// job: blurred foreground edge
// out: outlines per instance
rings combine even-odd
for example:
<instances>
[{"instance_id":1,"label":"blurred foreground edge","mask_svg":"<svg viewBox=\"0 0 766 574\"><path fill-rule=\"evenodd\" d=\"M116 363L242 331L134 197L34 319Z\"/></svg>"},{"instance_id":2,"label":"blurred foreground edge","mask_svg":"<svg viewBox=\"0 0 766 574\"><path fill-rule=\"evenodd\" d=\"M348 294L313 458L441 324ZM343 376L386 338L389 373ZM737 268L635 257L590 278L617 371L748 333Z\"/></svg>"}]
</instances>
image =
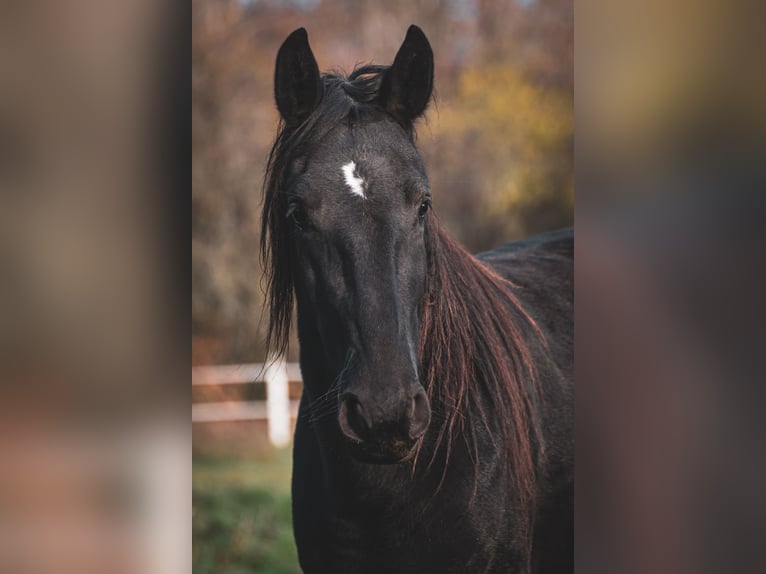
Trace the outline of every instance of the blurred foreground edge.
<instances>
[{"instance_id":1,"label":"blurred foreground edge","mask_svg":"<svg viewBox=\"0 0 766 574\"><path fill-rule=\"evenodd\" d=\"M576 394L576 565L582 573L641 572L661 573L752 572L766 570L762 548L766 513L763 400L764 300L766 281L764 222L766 207L764 94L763 37L754 14L729 2L621 3L588 2L577 5L576 56Z\"/></svg>"}]
</instances>

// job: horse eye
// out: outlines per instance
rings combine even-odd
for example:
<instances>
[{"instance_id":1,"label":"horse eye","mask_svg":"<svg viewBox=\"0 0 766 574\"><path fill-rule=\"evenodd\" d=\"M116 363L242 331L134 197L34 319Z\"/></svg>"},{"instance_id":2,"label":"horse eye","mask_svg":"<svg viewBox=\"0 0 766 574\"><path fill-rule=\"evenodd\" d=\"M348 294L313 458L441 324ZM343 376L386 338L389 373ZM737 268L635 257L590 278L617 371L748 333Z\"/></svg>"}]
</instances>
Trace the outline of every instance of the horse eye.
<instances>
[{"instance_id":1,"label":"horse eye","mask_svg":"<svg viewBox=\"0 0 766 574\"><path fill-rule=\"evenodd\" d=\"M302 230L307 226L308 222L305 212L299 205L295 203L291 203L288 207L286 217L291 220L298 230Z\"/></svg>"},{"instance_id":2,"label":"horse eye","mask_svg":"<svg viewBox=\"0 0 766 574\"><path fill-rule=\"evenodd\" d=\"M418 216L421 221L423 221L427 212L431 205L431 198L426 198L420 203L418 211Z\"/></svg>"}]
</instances>

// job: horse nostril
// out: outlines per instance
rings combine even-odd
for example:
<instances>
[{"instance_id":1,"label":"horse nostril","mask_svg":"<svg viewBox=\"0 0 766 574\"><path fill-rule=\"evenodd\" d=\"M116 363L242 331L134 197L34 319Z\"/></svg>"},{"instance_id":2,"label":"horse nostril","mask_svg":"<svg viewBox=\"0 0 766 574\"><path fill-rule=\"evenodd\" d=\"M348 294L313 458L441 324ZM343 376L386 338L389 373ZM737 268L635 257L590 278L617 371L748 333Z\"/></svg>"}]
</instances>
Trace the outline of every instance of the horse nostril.
<instances>
[{"instance_id":1,"label":"horse nostril","mask_svg":"<svg viewBox=\"0 0 766 574\"><path fill-rule=\"evenodd\" d=\"M425 433L429 425L431 413L428 398L423 390L419 390L414 396L412 400L411 422L410 423L409 434L411 439L418 439Z\"/></svg>"},{"instance_id":2,"label":"horse nostril","mask_svg":"<svg viewBox=\"0 0 766 574\"><path fill-rule=\"evenodd\" d=\"M342 402L339 411L339 424L343 433L354 441L361 442L365 441L369 436L371 426L366 413L361 403L355 395L348 395Z\"/></svg>"}]
</instances>

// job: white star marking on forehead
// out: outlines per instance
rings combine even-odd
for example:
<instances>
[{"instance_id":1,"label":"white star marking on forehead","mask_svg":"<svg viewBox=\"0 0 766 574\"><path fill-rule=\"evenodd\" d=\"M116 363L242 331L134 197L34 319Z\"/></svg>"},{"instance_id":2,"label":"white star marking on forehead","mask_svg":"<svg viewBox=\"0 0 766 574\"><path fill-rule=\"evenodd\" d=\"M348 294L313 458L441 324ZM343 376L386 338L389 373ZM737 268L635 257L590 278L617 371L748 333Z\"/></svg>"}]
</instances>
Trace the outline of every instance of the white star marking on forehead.
<instances>
[{"instance_id":1,"label":"white star marking on forehead","mask_svg":"<svg viewBox=\"0 0 766 574\"><path fill-rule=\"evenodd\" d=\"M356 171L356 165L354 161L351 161L342 166L342 172L344 176L345 182L348 186L353 194L366 199L365 190L365 182L363 178L357 176Z\"/></svg>"}]
</instances>

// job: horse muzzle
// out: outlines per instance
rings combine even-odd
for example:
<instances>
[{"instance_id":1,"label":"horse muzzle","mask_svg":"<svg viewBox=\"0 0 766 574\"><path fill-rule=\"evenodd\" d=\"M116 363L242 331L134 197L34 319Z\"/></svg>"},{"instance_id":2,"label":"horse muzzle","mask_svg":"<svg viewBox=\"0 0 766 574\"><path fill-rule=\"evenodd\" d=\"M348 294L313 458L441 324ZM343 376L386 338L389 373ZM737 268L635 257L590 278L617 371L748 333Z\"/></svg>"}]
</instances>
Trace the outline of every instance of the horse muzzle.
<instances>
[{"instance_id":1,"label":"horse muzzle","mask_svg":"<svg viewBox=\"0 0 766 574\"><path fill-rule=\"evenodd\" d=\"M363 462L382 464L393 464L405 462L413 456L416 446L425 433L430 423L431 413L428 399L422 388L418 387L416 391L403 400L391 401L376 401L364 400L355 393L345 393L341 399L338 417L339 425L353 456Z\"/></svg>"}]
</instances>

